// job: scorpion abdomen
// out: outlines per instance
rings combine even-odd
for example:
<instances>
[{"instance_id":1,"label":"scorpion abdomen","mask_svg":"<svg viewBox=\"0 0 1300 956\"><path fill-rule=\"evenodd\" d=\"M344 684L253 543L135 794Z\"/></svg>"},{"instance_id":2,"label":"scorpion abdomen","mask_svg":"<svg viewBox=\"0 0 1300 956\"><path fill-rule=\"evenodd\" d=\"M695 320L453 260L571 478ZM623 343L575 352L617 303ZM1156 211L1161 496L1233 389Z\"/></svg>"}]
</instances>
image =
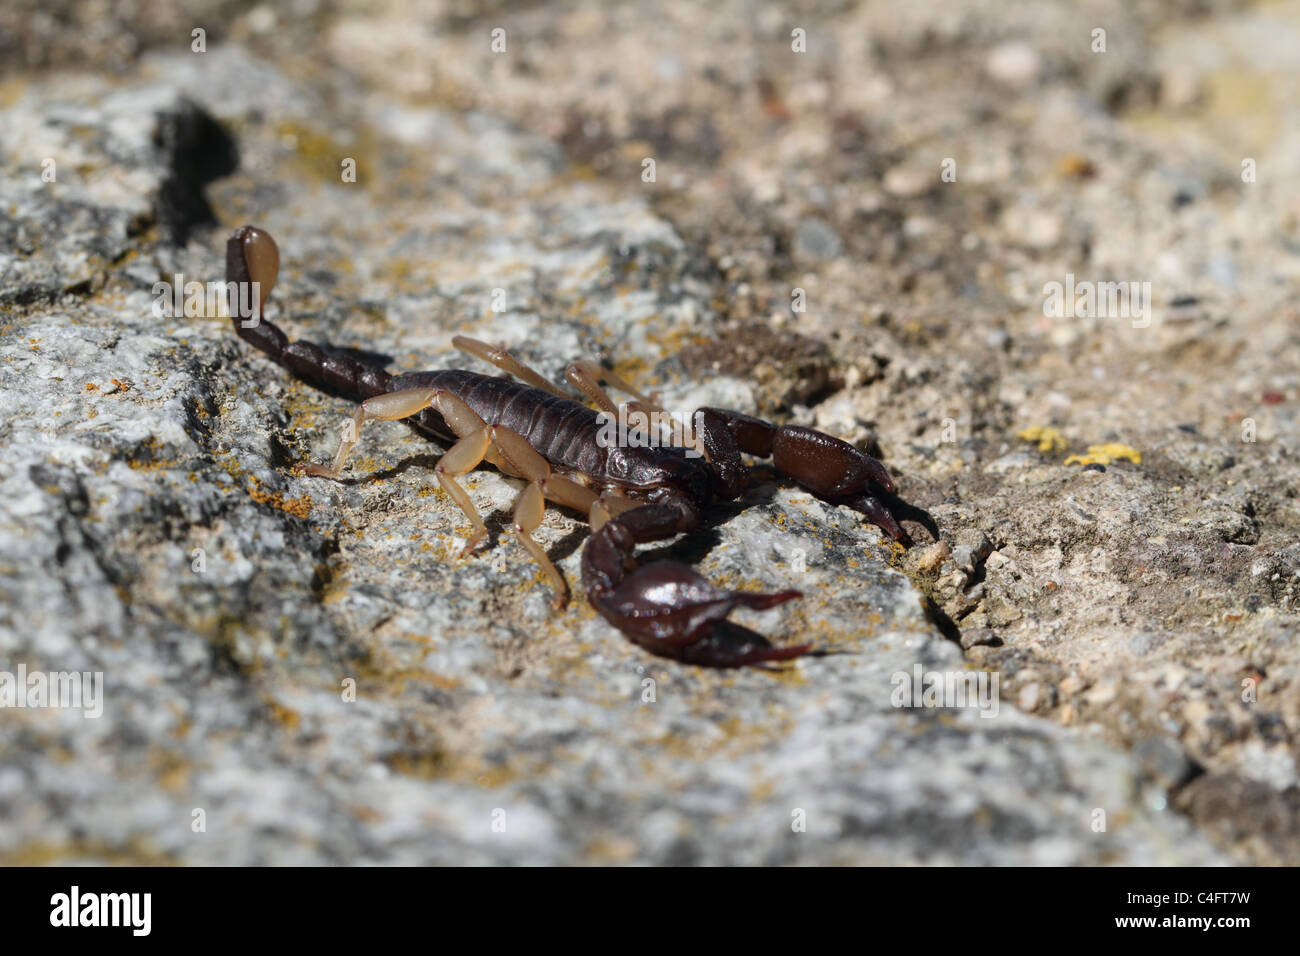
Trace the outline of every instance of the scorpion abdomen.
<instances>
[{"instance_id":1,"label":"scorpion abdomen","mask_svg":"<svg viewBox=\"0 0 1300 956\"><path fill-rule=\"evenodd\" d=\"M607 471L608 450L599 441L601 422L597 412L578 402L525 385L464 370L440 370L405 374L393 378L388 385L388 391L421 388L441 389L457 394L486 423L508 427L517 432L556 469L585 476L598 482L618 478Z\"/></svg>"}]
</instances>

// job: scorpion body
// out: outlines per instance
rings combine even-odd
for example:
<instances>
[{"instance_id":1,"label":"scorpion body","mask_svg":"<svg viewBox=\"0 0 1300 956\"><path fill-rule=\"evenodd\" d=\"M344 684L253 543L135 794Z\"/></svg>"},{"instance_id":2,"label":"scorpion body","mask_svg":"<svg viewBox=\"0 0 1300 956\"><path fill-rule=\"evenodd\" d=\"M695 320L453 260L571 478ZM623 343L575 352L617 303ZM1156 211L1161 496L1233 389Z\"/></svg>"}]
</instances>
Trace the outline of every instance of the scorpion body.
<instances>
[{"instance_id":1,"label":"scorpion body","mask_svg":"<svg viewBox=\"0 0 1300 956\"><path fill-rule=\"evenodd\" d=\"M703 466L692 469L685 449L674 447L655 448L604 446L599 439L604 426L598 412L575 401L535 388L464 370L439 370L405 374L391 379L391 390L428 388L448 390L460 396L484 421L502 425L519 433L553 468L585 483L608 490L638 488L662 482L666 470L673 469L679 476L691 472L697 483L707 483L707 470ZM446 442L456 436L439 434L436 424L429 430ZM667 460L676 460L682 463L669 466Z\"/></svg>"},{"instance_id":2,"label":"scorpion body","mask_svg":"<svg viewBox=\"0 0 1300 956\"><path fill-rule=\"evenodd\" d=\"M514 531L551 580L556 610L565 603L568 585L530 534L541 522L547 500L588 513L593 532L581 560L584 589L596 610L634 642L657 655L704 666L731 667L790 659L812 652L811 644L776 648L753 631L726 618L736 607L771 608L801 595L793 590L765 594L717 589L685 564L664 560L638 568L633 555L638 544L669 538L699 526L712 503L739 497L749 478L741 454L770 457L777 469L825 501L855 508L897 540L909 540L885 502L894 485L883 465L839 439L799 426L779 426L729 410L706 408L696 412L697 439L670 446L602 442L602 416L499 349L458 336L453 343L526 381L527 385L456 369L394 375L349 351L302 341L292 341L261 313L278 273L279 252L268 233L246 225L227 244L227 282L252 284L260 295L231 299L242 304L231 315L238 335L308 383L359 404L354 428L372 420L404 419L449 447L435 469L436 477L475 528L462 556L486 537L486 529L456 479L486 460L505 473L528 481L516 504ZM601 386L608 383L638 397L633 407L663 411L616 376L592 362L574 362L566 376L607 414L618 410ZM332 467L308 466L305 473L337 479L357 436L345 432Z\"/></svg>"}]
</instances>

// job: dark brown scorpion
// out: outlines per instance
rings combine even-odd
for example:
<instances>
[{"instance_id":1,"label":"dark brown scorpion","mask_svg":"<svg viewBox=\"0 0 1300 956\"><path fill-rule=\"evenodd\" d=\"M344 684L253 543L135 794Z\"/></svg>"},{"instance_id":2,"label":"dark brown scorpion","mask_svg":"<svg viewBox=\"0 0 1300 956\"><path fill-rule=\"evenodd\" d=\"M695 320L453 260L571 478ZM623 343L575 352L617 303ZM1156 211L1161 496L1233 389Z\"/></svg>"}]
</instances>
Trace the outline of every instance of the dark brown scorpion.
<instances>
[{"instance_id":1,"label":"dark brown scorpion","mask_svg":"<svg viewBox=\"0 0 1300 956\"><path fill-rule=\"evenodd\" d=\"M776 648L753 631L725 618L736 608L769 609L802 595L795 589L766 594L717 589L687 565L665 559L638 568L633 556L637 544L667 539L696 528L711 503L738 498L750 477L741 454L772 459L775 469L826 502L855 509L897 541L911 543L887 504L895 485L882 463L841 440L805 427L774 424L736 412L706 407L695 413L695 436L659 447L602 440L602 414L565 395L562 390L503 351L471 339L455 337L454 345L499 367L527 385L456 369L393 375L345 350L290 339L261 314L279 270L279 250L267 231L245 225L227 243L227 284L258 293L232 296L232 316L237 334L307 383L360 403L331 467L307 466L306 473L337 478L365 421L405 419L450 447L435 467L435 477L474 528L460 555L469 554L488 534L458 478L488 461L506 474L528 481L514 505L514 533L552 583L555 610L567 601L566 582L532 534L541 525L547 500L587 514L593 531L581 558L583 585L594 609L635 643L656 655L702 666L732 667L797 658L813 651L812 644ZM615 374L591 360L570 364L565 377L610 416L619 412L602 385L628 392L641 410L664 411Z\"/></svg>"}]
</instances>

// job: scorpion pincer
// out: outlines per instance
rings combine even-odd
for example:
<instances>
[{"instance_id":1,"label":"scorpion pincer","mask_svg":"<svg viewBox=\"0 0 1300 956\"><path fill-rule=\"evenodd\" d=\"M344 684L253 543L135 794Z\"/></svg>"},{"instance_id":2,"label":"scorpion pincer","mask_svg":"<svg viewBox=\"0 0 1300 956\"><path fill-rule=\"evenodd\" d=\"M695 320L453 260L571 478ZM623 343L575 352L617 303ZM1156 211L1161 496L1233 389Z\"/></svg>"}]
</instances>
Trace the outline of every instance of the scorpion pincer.
<instances>
[{"instance_id":1,"label":"scorpion pincer","mask_svg":"<svg viewBox=\"0 0 1300 956\"><path fill-rule=\"evenodd\" d=\"M547 501L588 515L592 532L581 559L583 585L592 606L629 639L655 655L703 666L732 667L792 659L814 651L810 644L778 647L726 617L736 608L769 609L802 595L793 589L767 594L718 589L683 563L664 559L638 568L633 555L638 544L667 539L696 528L712 503L738 498L746 486L749 474L741 455L770 458L776 470L826 502L855 509L897 541L911 543L887 503L895 483L881 463L842 440L805 427L775 424L732 411L707 407L696 412L694 435L660 447L602 441L602 416L502 350L462 336L452 340L457 347L499 367L525 384L462 370L439 370L393 375L352 351L290 339L261 313L280 269L278 247L267 231L245 225L227 243L227 282L256 295L232 295L232 316L237 334L305 382L359 404L351 429L345 429L332 467L307 466L306 473L337 479L365 421L403 419L449 447L434 469L440 486L461 509L473 530L460 555L471 553L488 534L458 478L487 462L526 483L514 507L514 533L551 582L557 611L567 600L567 583L532 535L542 520ZM667 414L614 373L591 360L569 364L565 378L607 414L619 412L603 386L613 386L635 397L632 408Z\"/></svg>"}]
</instances>

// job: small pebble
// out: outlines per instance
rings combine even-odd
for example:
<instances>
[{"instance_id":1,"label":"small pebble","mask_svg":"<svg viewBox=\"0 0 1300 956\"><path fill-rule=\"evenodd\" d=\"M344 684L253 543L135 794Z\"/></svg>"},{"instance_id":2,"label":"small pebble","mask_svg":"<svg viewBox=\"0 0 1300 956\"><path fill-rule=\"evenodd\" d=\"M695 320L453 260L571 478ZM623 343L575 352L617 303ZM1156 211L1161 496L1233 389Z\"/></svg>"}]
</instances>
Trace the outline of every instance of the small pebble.
<instances>
[{"instance_id":1,"label":"small pebble","mask_svg":"<svg viewBox=\"0 0 1300 956\"><path fill-rule=\"evenodd\" d=\"M983 627L981 628L967 628L961 632L960 644L963 649L968 649L978 646L999 646L1003 643L997 632L990 628Z\"/></svg>"},{"instance_id":2,"label":"small pebble","mask_svg":"<svg viewBox=\"0 0 1300 956\"><path fill-rule=\"evenodd\" d=\"M985 63L985 69L992 78L1006 84L1014 86L1025 86L1037 79L1041 66L1041 59L1037 51L1027 43L1015 41L998 45L989 54Z\"/></svg>"},{"instance_id":3,"label":"small pebble","mask_svg":"<svg viewBox=\"0 0 1300 956\"><path fill-rule=\"evenodd\" d=\"M937 569L950 554L950 550L948 544L942 540L918 550L913 559L917 570L928 572Z\"/></svg>"},{"instance_id":4,"label":"small pebble","mask_svg":"<svg viewBox=\"0 0 1300 956\"><path fill-rule=\"evenodd\" d=\"M922 195L939 182L939 170L937 166L932 172L912 166L896 166L886 172L882 184L886 192L898 198L911 198Z\"/></svg>"},{"instance_id":5,"label":"small pebble","mask_svg":"<svg viewBox=\"0 0 1300 956\"><path fill-rule=\"evenodd\" d=\"M793 251L796 258L814 261L821 261L838 257L843 251L841 239L828 223L818 218L808 218L800 222L794 238Z\"/></svg>"}]
</instances>

